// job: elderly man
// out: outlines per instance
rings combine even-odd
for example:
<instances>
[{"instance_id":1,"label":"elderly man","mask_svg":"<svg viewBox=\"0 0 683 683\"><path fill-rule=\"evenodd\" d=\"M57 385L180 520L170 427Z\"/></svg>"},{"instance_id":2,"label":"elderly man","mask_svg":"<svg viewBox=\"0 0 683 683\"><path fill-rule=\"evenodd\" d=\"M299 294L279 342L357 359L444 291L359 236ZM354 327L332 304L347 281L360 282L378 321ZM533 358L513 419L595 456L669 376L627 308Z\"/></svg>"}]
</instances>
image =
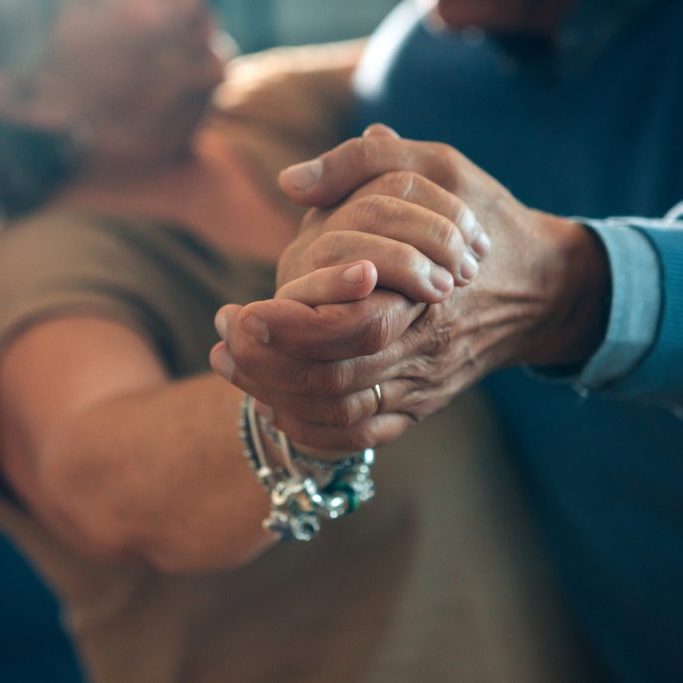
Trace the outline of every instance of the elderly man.
<instances>
[{"instance_id":1,"label":"elderly man","mask_svg":"<svg viewBox=\"0 0 683 683\"><path fill-rule=\"evenodd\" d=\"M683 60L683 4L678 0L441 0L436 8L402 4L374 37L357 75L359 129L381 119L406 137L450 143L502 182L502 186L448 146L404 141L385 128L346 144L307 165L288 170L281 179L283 189L298 202L314 207L298 241L287 251L278 271L281 284L322 264L315 247L329 244L331 235L319 233L319 213L369 181L382 193L417 202L437 184L470 206L492 240L492 252L474 283L442 304L420 307L397 294L379 290L360 303L308 309L278 300L224 309L218 320L230 353L214 354L214 367L271 408L277 425L303 444L346 449L386 442L484 377L512 446L572 608L609 676L621 681L683 680L683 423L683 226L673 205L683 197L683 90L679 76ZM392 203L379 198L372 207L379 222ZM343 250L326 250L325 264L349 258ZM607 216L668 216L659 220Z\"/></svg>"}]
</instances>

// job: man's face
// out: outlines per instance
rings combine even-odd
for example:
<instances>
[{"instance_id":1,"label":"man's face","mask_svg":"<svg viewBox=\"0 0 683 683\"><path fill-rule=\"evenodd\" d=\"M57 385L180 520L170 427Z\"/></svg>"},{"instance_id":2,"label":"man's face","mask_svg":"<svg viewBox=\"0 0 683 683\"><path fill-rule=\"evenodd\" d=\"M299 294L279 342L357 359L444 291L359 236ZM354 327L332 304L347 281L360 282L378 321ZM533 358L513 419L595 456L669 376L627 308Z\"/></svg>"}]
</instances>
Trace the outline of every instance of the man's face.
<instances>
[{"instance_id":1,"label":"man's face","mask_svg":"<svg viewBox=\"0 0 683 683\"><path fill-rule=\"evenodd\" d=\"M574 5L577 0L438 0L437 11L444 23L453 28L459 28L476 25L489 30L507 32L530 32L553 33L559 25L568 9Z\"/></svg>"}]
</instances>

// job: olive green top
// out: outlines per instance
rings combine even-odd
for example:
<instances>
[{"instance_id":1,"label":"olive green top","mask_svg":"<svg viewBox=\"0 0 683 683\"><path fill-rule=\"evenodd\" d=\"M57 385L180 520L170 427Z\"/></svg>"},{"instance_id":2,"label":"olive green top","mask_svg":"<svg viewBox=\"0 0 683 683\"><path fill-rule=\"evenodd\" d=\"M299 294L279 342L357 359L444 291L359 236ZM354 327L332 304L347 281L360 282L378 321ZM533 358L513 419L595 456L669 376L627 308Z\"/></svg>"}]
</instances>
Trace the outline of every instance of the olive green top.
<instances>
[{"instance_id":1,"label":"olive green top","mask_svg":"<svg viewBox=\"0 0 683 683\"><path fill-rule=\"evenodd\" d=\"M0 237L0 348L23 329L37 321L72 314L87 314L121 321L143 332L152 341L172 377L182 377L209 370L208 353L218 339L213 326L213 318L219 307L227 303L243 303L273 296L274 266L225 258L188 231L151 220L52 213L5 230Z\"/></svg>"}]
</instances>

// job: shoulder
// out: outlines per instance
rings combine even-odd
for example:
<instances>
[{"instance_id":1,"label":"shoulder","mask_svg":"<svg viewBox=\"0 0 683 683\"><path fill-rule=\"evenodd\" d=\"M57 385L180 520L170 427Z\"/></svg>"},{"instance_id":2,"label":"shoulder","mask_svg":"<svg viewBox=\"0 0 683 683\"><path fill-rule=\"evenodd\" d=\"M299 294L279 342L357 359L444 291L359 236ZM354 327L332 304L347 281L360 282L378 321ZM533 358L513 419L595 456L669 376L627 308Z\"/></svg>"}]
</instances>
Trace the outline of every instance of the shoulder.
<instances>
[{"instance_id":1,"label":"shoulder","mask_svg":"<svg viewBox=\"0 0 683 683\"><path fill-rule=\"evenodd\" d=\"M109 220L58 213L44 213L6 227L0 233L0 343L4 343L20 331L41 320L72 313L93 315L121 321L138 328L144 325L143 314L152 307L147 302L145 278L155 281L150 259L136 242L135 235L144 233L126 221L119 225Z\"/></svg>"},{"instance_id":2,"label":"shoulder","mask_svg":"<svg viewBox=\"0 0 683 683\"><path fill-rule=\"evenodd\" d=\"M151 220L80 213L52 212L37 215L8 226L0 232L0 289L11 282L16 289L17 284L54 277L65 277L73 281L108 278L124 282L142 276L149 281L153 280L156 263L160 269L170 261L177 262L181 254L187 252L188 258L198 250L190 248L176 231Z\"/></svg>"},{"instance_id":3,"label":"shoulder","mask_svg":"<svg viewBox=\"0 0 683 683\"><path fill-rule=\"evenodd\" d=\"M86 262L94 266L93 258L99 253L105 256L113 256L117 253L134 251L138 246L144 233L138 221L128 220L84 214L61 212L45 212L8 225L0 233L0 262L8 266L13 259L51 269L60 268L64 269L73 267L78 260L87 256ZM35 273L38 267L30 269Z\"/></svg>"}]
</instances>

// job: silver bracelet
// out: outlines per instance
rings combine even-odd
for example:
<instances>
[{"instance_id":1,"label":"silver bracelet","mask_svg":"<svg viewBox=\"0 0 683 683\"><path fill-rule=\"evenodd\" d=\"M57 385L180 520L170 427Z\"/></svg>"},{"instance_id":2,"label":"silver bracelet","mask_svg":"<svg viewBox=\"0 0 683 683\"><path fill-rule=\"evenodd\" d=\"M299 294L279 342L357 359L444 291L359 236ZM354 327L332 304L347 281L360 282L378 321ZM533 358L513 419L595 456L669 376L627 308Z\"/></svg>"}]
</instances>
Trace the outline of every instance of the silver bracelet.
<instances>
[{"instance_id":1,"label":"silver bracelet","mask_svg":"<svg viewBox=\"0 0 683 683\"><path fill-rule=\"evenodd\" d=\"M259 422L253 397L247 396L243 403L240 424L240 433L245 455L271 499L270 515L263 522L264 528L276 534L283 540L310 541L319 533L321 518L334 519L353 513L362 503L369 502L374 496L374 483L371 476L371 470L375 460L374 449L366 449L334 463L330 470L331 478L325 485L319 485L314 477L303 475L294 462L303 456L307 460L314 460L318 467L323 462L292 450L288 437L282 431L274 429L274 435L285 467L271 467L260 435Z\"/></svg>"},{"instance_id":2,"label":"silver bracelet","mask_svg":"<svg viewBox=\"0 0 683 683\"><path fill-rule=\"evenodd\" d=\"M363 451L355 453L345 457L333 460L324 460L303 452L297 450L294 446L290 444L289 449L292 461L310 469L333 474L339 471L363 463ZM258 425L263 433L274 446L280 447L281 432L272 423L272 422L257 412L257 419Z\"/></svg>"}]
</instances>

